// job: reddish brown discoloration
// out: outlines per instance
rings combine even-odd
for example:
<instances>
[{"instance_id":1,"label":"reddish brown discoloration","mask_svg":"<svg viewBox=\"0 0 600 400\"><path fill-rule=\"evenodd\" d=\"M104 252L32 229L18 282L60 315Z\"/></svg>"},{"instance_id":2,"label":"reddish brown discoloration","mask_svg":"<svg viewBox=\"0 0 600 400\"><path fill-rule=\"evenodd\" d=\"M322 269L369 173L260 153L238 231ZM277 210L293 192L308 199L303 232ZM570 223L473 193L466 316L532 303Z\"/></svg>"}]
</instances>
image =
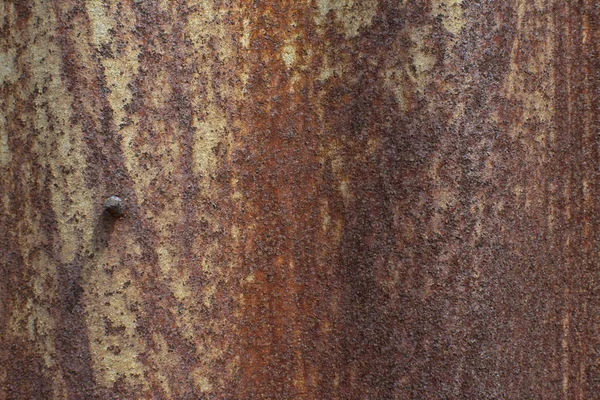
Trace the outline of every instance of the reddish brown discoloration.
<instances>
[{"instance_id":1,"label":"reddish brown discoloration","mask_svg":"<svg viewBox=\"0 0 600 400\"><path fill-rule=\"evenodd\" d=\"M91 1L7 2L1 7L0 110L0 399L51 398L277 399L508 398L592 398L600 389L600 340L598 180L598 6L591 1L403 2L397 1L279 2ZM103 212L104 198L116 194L126 203L126 214L116 220Z\"/></svg>"}]
</instances>

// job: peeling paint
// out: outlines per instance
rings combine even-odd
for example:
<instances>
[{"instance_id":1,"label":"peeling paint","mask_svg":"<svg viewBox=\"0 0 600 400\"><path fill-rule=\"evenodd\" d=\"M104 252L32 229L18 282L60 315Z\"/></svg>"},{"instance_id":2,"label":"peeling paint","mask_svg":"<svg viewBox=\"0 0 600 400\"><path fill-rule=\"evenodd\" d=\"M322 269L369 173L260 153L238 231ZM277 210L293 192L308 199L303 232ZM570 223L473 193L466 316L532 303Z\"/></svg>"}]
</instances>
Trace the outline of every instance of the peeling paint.
<instances>
[{"instance_id":1,"label":"peeling paint","mask_svg":"<svg viewBox=\"0 0 600 400\"><path fill-rule=\"evenodd\" d=\"M458 35L464 26L465 24L462 8L463 0L434 0L432 3L432 12L435 17L441 17L444 28L453 35Z\"/></svg>"},{"instance_id":2,"label":"peeling paint","mask_svg":"<svg viewBox=\"0 0 600 400\"><path fill-rule=\"evenodd\" d=\"M370 25L373 18L377 12L378 0L365 0L361 1L349 0L317 0L318 15L316 19L318 25L322 25L326 24L328 15L331 12L337 20L343 24L344 28L344 32L347 38L351 38L357 36L360 30Z\"/></svg>"}]
</instances>

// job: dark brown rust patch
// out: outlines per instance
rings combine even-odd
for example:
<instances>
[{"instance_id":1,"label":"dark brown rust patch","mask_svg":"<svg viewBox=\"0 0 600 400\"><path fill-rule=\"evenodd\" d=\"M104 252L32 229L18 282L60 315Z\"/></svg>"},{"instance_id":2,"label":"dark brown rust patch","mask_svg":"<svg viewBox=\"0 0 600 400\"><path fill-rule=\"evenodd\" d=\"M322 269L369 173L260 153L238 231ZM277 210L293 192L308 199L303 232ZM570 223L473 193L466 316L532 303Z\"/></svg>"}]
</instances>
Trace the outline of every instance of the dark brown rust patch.
<instances>
[{"instance_id":1,"label":"dark brown rust patch","mask_svg":"<svg viewBox=\"0 0 600 400\"><path fill-rule=\"evenodd\" d=\"M57 269L58 293L59 291L58 319L56 339L57 360L62 370L69 398L86 398L95 399L98 395L95 382L89 345L88 329L85 319L85 306L82 302L83 286L80 260L76 260L75 264L60 265Z\"/></svg>"},{"instance_id":2,"label":"dark brown rust patch","mask_svg":"<svg viewBox=\"0 0 600 400\"><path fill-rule=\"evenodd\" d=\"M11 354L11 360L6 360L10 365L6 375L0 388L0 395L3 399L10 400L27 399L48 398L52 398L52 383L48 376L46 367L43 359L35 354L29 354L26 349L30 346L23 341L11 342L4 340L0 349L7 354Z\"/></svg>"}]
</instances>

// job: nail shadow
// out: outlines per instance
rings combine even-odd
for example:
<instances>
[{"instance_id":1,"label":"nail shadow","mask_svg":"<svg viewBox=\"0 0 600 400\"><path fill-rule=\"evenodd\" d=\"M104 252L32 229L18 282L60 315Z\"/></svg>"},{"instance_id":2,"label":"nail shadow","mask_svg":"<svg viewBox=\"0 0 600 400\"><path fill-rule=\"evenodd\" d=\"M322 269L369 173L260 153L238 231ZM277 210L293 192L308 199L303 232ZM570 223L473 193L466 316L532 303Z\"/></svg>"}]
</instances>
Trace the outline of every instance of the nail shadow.
<instances>
[{"instance_id":1,"label":"nail shadow","mask_svg":"<svg viewBox=\"0 0 600 400\"><path fill-rule=\"evenodd\" d=\"M107 248L110 237L114 229L116 218L110 214L107 210L103 210L95 227L92 237L92 247L91 252L93 257L102 252Z\"/></svg>"}]
</instances>

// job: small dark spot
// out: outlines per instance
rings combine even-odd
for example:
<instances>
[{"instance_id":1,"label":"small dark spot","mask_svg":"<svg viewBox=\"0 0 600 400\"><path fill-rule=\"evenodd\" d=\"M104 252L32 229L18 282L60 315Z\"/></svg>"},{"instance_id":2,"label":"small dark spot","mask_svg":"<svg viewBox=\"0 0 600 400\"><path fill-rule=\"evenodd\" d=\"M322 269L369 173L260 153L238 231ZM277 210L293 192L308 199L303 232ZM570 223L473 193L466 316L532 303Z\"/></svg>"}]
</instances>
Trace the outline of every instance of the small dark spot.
<instances>
[{"instance_id":1,"label":"small dark spot","mask_svg":"<svg viewBox=\"0 0 600 400\"><path fill-rule=\"evenodd\" d=\"M105 335L110 336L117 336L122 335L126 332L126 327L123 325L114 325L111 319L105 316L104 321L104 327Z\"/></svg>"},{"instance_id":2,"label":"small dark spot","mask_svg":"<svg viewBox=\"0 0 600 400\"><path fill-rule=\"evenodd\" d=\"M123 201L120 197L116 196L111 196L105 200L104 205L104 210L108 213L115 218L118 218L122 216L124 212L124 205Z\"/></svg>"}]
</instances>

